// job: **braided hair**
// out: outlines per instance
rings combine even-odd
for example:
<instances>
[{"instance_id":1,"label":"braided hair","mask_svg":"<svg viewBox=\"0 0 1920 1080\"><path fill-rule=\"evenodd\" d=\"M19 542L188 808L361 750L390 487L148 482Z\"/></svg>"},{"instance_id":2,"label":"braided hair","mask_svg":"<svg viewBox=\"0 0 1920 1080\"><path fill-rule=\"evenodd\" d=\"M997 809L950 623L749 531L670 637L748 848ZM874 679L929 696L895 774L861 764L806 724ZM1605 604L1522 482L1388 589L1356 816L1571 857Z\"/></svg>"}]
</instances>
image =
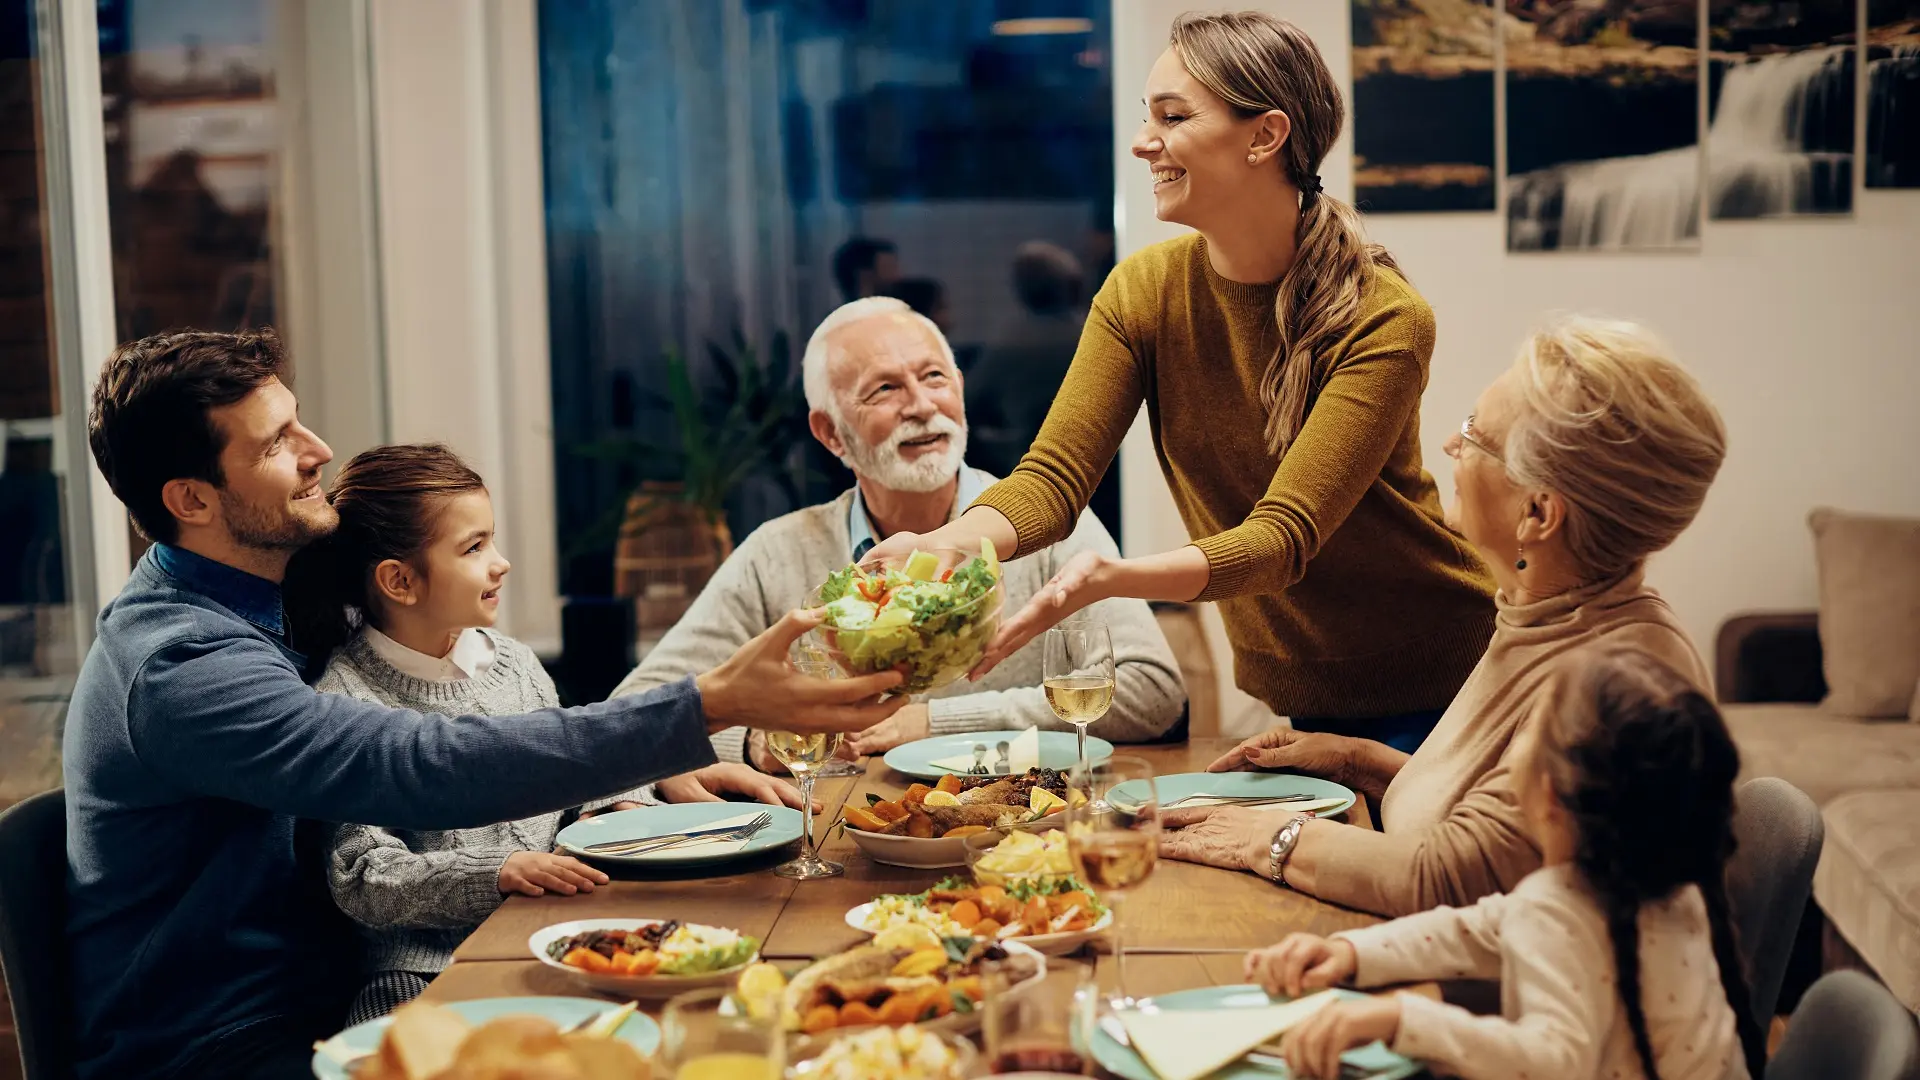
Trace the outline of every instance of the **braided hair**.
<instances>
[{"instance_id":1,"label":"braided hair","mask_svg":"<svg viewBox=\"0 0 1920 1080\"><path fill-rule=\"evenodd\" d=\"M1671 668L1638 651L1617 647L1595 650L1577 707L1556 713L1543 728L1542 760L1555 801L1567 812L1577 838L1573 864L1602 904L1613 946L1618 990L1646 1077L1659 1080L1641 1001L1638 918L1642 904L1662 900L1688 884L1698 887L1705 901L1714 955L1751 1076L1762 1076L1765 1060L1764 1039L1751 1013L1749 989L1729 915L1723 872L1734 849L1734 783L1739 767L1738 753L1722 718L1712 702Z\"/></svg>"}]
</instances>

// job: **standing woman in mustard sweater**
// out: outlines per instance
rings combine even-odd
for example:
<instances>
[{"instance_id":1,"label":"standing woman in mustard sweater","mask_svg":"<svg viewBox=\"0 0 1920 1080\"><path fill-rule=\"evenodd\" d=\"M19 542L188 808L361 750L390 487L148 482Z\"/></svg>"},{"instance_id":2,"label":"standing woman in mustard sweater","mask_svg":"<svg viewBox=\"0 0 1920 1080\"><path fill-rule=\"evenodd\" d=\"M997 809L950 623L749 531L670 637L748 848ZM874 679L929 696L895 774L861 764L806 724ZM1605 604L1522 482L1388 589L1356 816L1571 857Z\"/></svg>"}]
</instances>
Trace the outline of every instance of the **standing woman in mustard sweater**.
<instances>
[{"instance_id":1,"label":"standing woman in mustard sweater","mask_svg":"<svg viewBox=\"0 0 1920 1080\"><path fill-rule=\"evenodd\" d=\"M1024 556L1066 536L1145 402L1158 456L1192 544L1134 560L1081 555L1002 629L982 666L986 668L1079 608L1108 596L1219 602L1234 651L1237 684L1303 729L1369 737L1412 752L1479 659L1493 628L1492 581L1476 554L1446 527L1434 482L1421 463L1419 407L1434 342L1433 314L1384 249L1366 243L1357 211L1322 192L1318 169L1344 124L1340 90L1308 35L1285 21L1258 13L1186 14L1174 21L1170 46L1147 77L1146 119L1131 149L1153 171L1156 214L1196 233L1146 248L1118 265L1094 301L1075 359L1035 444L1018 468L933 537L893 536L881 553L981 538Z\"/></svg>"}]
</instances>

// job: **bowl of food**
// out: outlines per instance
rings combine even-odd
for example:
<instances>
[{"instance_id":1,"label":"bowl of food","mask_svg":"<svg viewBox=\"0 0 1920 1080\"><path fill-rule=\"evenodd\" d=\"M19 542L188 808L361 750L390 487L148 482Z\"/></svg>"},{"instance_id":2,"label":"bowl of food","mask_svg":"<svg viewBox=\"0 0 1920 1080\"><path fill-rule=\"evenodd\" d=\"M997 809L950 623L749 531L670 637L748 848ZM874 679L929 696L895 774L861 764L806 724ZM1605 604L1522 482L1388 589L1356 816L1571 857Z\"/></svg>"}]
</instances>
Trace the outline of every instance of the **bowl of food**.
<instances>
[{"instance_id":1,"label":"bowl of food","mask_svg":"<svg viewBox=\"0 0 1920 1080\"><path fill-rule=\"evenodd\" d=\"M1016 776L944 776L934 785L914 783L897 799L884 799L869 794L867 806L847 806L842 815L852 841L876 861L919 869L967 866L964 841L969 836L997 830L1042 828L1062 820L1056 816L1071 803L1085 796L1069 788L1064 771L1037 768Z\"/></svg>"},{"instance_id":2,"label":"bowl of food","mask_svg":"<svg viewBox=\"0 0 1920 1080\"><path fill-rule=\"evenodd\" d=\"M540 962L563 971L594 990L632 997L662 998L688 990L727 985L758 957L758 940L730 929L669 920L629 919L578 920L547 926L529 938L529 949Z\"/></svg>"},{"instance_id":3,"label":"bowl of food","mask_svg":"<svg viewBox=\"0 0 1920 1080\"><path fill-rule=\"evenodd\" d=\"M787 1030L806 1036L820 1036L840 1029L915 1024L926 1030L963 1033L977 1029L980 1020L979 1007L985 997L984 976L993 971L1017 987L1044 976L1047 962L1043 954L1018 943L967 937L933 938L915 930L900 934L890 933L817 962L795 974L784 989L781 1014Z\"/></svg>"},{"instance_id":4,"label":"bowl of food","mask_svg":"<svg viewBox=\"0 0 1920 1080\"><path fill-rule=\"evenodd\" d=\"M978 1071L978 1053L970 1040L956 1033L928 1030L916 1024L838 1029L827 1034L799 1039L789 1050L788 1080L964 1080Z\"/></svg>"},{"instance_id":5,"label":"bowl of food","mask_svg":"<svg viewBox=\"0 0 1920 1080\"><path fill-rule=\"evenodd\" d=\"M846 674L856 676L897 669L907 673L900 694L924 693L954 683L979 663L999 626L1004 593L1000 563L990 541L984 539L978 553L958 548L919 549L899 559L873 560L837 571L813 592L809 606L824 608L824 621L813 633L816 646Z\"/></svg>"},{"instance_id":6,"label":"bowl of food","mask_svg":"<svg viewBox=\"0 0 1920 1080\"><path fill-rule=\"evenodd\" d=\"M1051 957L1071 952L1112 925L1111 910L1072 875L1022 878L1010 887L977 884L966 878L949 878L918 894L887 894L847 911L846 922L855 929L878 935L908 927L922 928L936 940L959 935L1021 944Z\"/></svg>"}]
</instances>

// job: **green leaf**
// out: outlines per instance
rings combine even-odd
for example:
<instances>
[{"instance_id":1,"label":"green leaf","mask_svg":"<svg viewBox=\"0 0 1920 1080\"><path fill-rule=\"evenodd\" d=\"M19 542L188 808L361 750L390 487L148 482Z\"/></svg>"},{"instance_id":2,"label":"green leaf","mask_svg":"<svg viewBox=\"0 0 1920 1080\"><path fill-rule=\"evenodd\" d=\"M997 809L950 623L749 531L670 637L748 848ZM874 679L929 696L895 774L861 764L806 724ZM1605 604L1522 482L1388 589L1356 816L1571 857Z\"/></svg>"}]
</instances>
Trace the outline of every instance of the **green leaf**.
<instances>
[{"instance_id":1,"label":"green leaf","mask_svg":"<svg viewBox=\"0 0 1920 1080\"><path fill-rule=\"evenodd\" d=\"M957 964L964 963L975 944L975 938L964 936L942 937L942 944L951 962Z\"/></svg>"}]
</instances>

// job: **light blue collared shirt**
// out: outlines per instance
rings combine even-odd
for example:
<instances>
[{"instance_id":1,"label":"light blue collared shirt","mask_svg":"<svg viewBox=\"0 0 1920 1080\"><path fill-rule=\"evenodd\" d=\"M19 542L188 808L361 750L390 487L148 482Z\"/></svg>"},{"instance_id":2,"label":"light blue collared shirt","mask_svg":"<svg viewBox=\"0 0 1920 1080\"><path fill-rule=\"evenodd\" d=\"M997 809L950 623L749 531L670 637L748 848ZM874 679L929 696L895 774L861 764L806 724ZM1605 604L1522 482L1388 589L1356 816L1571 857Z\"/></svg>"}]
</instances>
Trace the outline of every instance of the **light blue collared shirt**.
<instances>
[{"instance_id":1,"label":"light blue collared shirt","mask_svg":"<svg viewBox=\"0 0 1920 1080\"><path fill-rule=\"evenodd\" d=\"M856 481L849 511L849 533L852 561L858 563L877 542L865 505L860 485ZM990 484L990 478L985 474L964 464L959 471L954 506L949 515L949 521L954 519L985 491Z\"/></svg>"}]
</instances>

